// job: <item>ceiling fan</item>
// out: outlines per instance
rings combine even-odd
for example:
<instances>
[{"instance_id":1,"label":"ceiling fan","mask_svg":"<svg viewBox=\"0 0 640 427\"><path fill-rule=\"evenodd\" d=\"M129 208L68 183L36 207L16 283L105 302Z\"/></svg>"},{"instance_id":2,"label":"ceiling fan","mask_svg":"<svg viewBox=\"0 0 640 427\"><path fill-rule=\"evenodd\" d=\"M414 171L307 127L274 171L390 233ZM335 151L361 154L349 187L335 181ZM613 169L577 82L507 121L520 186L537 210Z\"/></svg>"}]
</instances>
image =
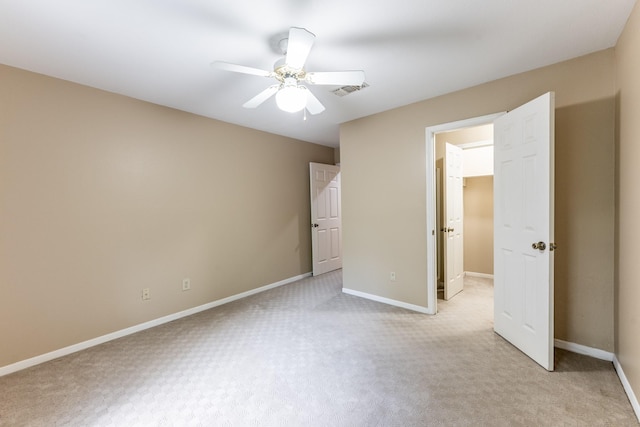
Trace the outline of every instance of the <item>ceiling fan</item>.
<instances>
[{"instance_id":1,"label":"ceiling fan","mask_svg":"<svg viewBox=\"0 0 640 427\"><path fill-rule=\"evenodd\" d=\"M270 86L242 105L246 108L256 108L275 94L277 104L280 109L287 112L296 112L305 109L312 114L318 114L326 109L323 105L303 83L314 85L363 86L365 76L363 70L326 72L307 72L303 68L315 39L315 35L304 28L290 27L288 37L280 41L280 48L285 56L276 62L273 71L268 71L246 66L219 61L215 61L211 65L223 70L277 79L277 83Z\"/></svg>"}]
</instances>

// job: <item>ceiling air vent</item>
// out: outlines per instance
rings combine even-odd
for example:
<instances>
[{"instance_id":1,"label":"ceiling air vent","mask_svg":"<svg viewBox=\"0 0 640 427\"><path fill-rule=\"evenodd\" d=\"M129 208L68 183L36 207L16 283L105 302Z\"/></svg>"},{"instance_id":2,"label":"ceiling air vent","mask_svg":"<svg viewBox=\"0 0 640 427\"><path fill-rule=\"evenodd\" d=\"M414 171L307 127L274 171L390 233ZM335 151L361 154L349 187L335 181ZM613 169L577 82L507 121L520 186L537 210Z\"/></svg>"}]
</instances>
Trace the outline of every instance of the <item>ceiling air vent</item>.
<instances>
[{"instance_id":1,"label":"ceiling air vent","mask_svg":"<svg viewBox=\"0 0 640 427\"><path fill-rule=\"evenodd\" d=\"M352 93L360 90L369 86L370 85L365 82L360 86L345 86L332 91L334 94L340 97L343 97Z\"/></svg>"}]
</instances>

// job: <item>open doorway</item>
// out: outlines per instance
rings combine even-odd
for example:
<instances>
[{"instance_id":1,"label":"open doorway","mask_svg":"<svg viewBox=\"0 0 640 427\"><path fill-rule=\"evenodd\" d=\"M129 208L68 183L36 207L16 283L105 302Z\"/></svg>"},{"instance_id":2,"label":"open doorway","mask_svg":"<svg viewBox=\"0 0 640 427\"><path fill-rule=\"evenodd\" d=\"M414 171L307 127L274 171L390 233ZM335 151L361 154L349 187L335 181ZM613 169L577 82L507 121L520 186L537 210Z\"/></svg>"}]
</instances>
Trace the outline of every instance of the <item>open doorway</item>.
<instances>
[{"instance_id":1,"label":"open doorway","mask_svg":"<svg viewBox=\"0 0 640 427\"><path fill-rule=\"evenodd\" d=\"M451 299L462 289L465 275L487 278L493 278L493 120L503 113L491 115L427 128L427 187L428 257L427 261L429 272L428 278L429 312L437 313L437 298ZM455 162L445 160L451 145L461 153L461 164L460 179L446 169ZM470 223L465 225L465 216Z\"/></svg>"},{"instance_id":2,"label":"open doorway","mask_svg":"<svg viewBox=\"0 0 640 427\"><path fill-rule=\"evenodd\" d=\"M436 227L439 232L436 237L437 253L437 276L438 298L448 300L454 297L463 290L465 277L493 278L493 124L482 125L435 133L436 171Z\"/></svg>"},{"instance_id":3,"label":"open doorway","mask_svg":"<svg viewBox=\"0 0 640 427\"><path fill-rule=\"evenodd\" d=\"M437 280L435 140L438 133L493 123L494 127L494 258L494 330L547 370L552 371L554 359L553 334L553 251L557 248L554 242L554 153L555 93L548 92L508 112L430 127L426 129L427 273L428 313L437 314Z\"/></svg>"}]
</instances>

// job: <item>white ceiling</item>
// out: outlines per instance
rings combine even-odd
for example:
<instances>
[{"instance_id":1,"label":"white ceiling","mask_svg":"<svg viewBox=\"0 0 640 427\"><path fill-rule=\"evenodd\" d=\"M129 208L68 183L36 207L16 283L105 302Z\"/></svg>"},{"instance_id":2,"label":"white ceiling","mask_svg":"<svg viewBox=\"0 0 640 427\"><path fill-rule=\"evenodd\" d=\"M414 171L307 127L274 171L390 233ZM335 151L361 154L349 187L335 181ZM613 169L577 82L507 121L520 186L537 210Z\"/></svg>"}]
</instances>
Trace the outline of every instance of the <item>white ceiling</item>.
<instances>
[{"instance_id":1,"label":"white ceiling","mask_svg":"<svg viewBox=\"0 0 640 427\"><path fill-rule=\"evenodd\" d=\"M338 126L343 122L614 46L636 0L376 0L233 0L0 0L0 63L21 68L213 118L298 139L333 146L339 145ZM220 60L270 70L279 56L271 44L292 26L304 27L317 36L305 68L310 71L364 70L369 87L342 98L329 92L336 87L315 86L311 89L327 110L304 121L301 113L285 113L276 108L273 97L255 110L243 109L242 104L274 82L267 78L227 72L210 67L211 61Z\"/></svg>"}]
</instances>

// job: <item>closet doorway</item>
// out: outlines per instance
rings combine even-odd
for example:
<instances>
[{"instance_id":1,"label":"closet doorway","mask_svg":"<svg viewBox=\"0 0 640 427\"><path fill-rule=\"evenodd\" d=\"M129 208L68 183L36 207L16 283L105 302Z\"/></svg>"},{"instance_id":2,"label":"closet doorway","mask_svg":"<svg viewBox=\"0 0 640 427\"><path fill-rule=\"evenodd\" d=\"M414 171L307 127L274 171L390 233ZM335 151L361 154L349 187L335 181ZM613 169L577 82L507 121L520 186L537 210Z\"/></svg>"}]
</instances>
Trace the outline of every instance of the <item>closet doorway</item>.
<instances>
[{"instance_id":1,"label":"closet doorway","mask_svg":"<svg viewBox=\"0 0 640 427\"><path fill-rule=\"evenodd\" d=\"M437 264L438 298L449 300L463 290L463 276L493 277L493 123L477 126L438 133L435 136L436 148L436 221L438 233L437 238Z\"/></svg>"},{"instance_id":2,"label":"closet doorway","mask_svg":"<svg viewBox=\"0 0 640 427\"><path fill-rule=\"evenodd\" d=\"M464 276L473 276L493 279L493 120L503 113L491 115L427 128L427 150L428 174L433 174L433 188L428 189L427 221L431 224L428 242L435 256L429 256L427 268L435 274L429 274L429 313L437 313L437 299L451 299L464 290ZM460 178L449 171L458 157L460 161ZM461 154L450 158L450 152Z\"/></svg>"}]
</instances>

